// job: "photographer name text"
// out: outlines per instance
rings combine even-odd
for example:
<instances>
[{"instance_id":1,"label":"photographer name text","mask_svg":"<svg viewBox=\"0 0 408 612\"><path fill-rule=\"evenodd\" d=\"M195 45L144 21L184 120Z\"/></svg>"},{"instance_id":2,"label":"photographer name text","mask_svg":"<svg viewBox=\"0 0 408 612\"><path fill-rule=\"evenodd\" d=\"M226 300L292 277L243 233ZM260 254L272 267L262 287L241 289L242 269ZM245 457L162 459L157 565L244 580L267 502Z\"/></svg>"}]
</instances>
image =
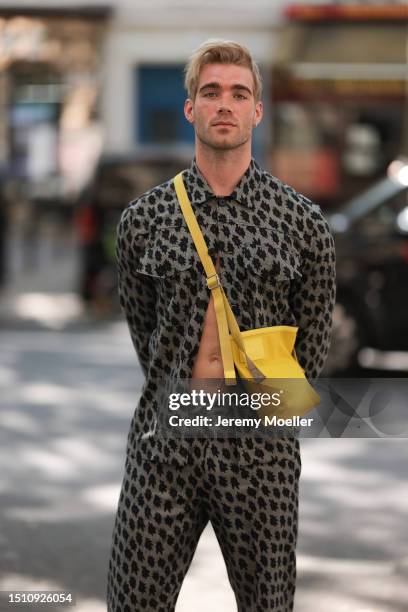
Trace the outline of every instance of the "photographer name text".
<instances>
[{"instance_id":1,"label":"photographer name text","mask_svg":"<svg viewBox=\"0 0 408 612\"><path fill-rule=\"evenodd\" d=\"M256 429L261 426L286 427L310 427L315 419L296 416L289 418L280 418L276 416L265 416L262 418L240 418L238 417L230 418L219 416L215 419L212 417L200 415L191 418L187 417L181 417L177 415L171 415L168 420L170 426L175 427L252 427Z\"/></svg>"}]
</instances>

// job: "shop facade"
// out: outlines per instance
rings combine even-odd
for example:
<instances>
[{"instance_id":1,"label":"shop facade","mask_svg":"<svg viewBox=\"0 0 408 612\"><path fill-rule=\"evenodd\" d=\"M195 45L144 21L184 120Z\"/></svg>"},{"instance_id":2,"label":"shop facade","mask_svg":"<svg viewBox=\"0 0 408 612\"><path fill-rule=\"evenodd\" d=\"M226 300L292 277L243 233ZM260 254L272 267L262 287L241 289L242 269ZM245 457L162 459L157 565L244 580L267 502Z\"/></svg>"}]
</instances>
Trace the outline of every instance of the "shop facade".
<instances>
[{"instance_id":1,"label":"shop facade","mask_svg":"<svg viewBox=\"0 0 408 612\"><path fill-rule=\"evenodd\" d=\"M317 7L293 6L287 9L285 22L280 29L271 80L273 146L269 158L271 168L276 175L316 200L326 208L335 207L383 177L391 160L408 153L407 133L408 129L408 12L406 6L395 4L386 6L323 6Z\"/></svg>"}]
</instances>

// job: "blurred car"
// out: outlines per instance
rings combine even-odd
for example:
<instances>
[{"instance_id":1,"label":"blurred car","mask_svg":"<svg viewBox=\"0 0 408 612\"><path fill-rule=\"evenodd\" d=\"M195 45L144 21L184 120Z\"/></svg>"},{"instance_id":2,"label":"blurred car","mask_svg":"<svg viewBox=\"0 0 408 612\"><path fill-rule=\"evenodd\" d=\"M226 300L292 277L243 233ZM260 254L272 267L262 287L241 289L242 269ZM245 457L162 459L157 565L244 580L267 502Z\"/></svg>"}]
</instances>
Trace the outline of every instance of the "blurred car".
<instances>
[{"instance_id":1,"label":"blurred car","mask_svg":"<svg viewBox=\"0 0 408 612\"><path fill-rule=\"evenodd\" d=\"M79 196L76 206L75 223L80 244L80 274L78 290L85 304L97 315L103 316L119 310L117 287L115 252L116 229L121 213L128 203L149 189L173 176L190 163L187 158L161 155L106 155L101 158L91 181Z\"/></svg>"},{"instance_id":2,"label":"blurred car","mask_svg":"<svg viewBox=\"0 0 408 612\"><path fill-rule=\"evenodd\" d=\"M408 351L408 184L407 176L408 168L407 162L395 162L390 167L389 174L367 191L347 204L329 218L336 245L337 271L337 301L333 318L332 344L323 375L341 375L353 373L359 366L359 353L364 346L383 351Z\"/></svg>"}]
</instances>

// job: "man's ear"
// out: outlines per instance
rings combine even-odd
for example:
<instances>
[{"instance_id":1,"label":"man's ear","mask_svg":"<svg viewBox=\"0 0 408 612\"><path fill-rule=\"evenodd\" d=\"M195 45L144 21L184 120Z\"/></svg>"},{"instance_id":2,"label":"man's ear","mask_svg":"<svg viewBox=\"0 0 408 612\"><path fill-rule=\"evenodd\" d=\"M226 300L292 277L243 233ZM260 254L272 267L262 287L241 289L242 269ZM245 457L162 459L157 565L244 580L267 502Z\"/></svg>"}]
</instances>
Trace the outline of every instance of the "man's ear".
<instances>
[{"instance_id":1,"label":"man's ear","mask_svg":"<svg viewBox=\"0 0 408 612\"><path fill-rule=\"evenodd\" d=\"M261 122L263 115L263 105L262 101L258 101L256 104L255 109L253 123L253 127L256 127Z\"/></svg>"},{"instance_id":2,"label":"man's ear","mask_svg":"<svg viewBox=\"0 0 408 612\"><path fill-rule=\"evenodd\" d=\"M194 108L192 100L189 98L185 100L184 109L184 113L187 120L188 121L193 124L194 122Z\"/></svg>"}]
</instances>

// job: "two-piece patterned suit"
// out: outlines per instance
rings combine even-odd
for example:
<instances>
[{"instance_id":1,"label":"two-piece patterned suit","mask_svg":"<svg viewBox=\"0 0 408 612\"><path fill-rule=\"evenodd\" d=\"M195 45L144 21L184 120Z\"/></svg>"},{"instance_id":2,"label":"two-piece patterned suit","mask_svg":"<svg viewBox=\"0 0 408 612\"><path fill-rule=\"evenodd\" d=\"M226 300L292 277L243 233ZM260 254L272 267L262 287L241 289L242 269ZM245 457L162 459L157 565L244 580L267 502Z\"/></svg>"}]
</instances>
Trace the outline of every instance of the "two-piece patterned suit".
<instances>
[{"instance_id":1,"label":"two-piece patterned suit","mask_svg":"<svg viewBox=\"0 0 408 612\"><path fill-rule=\"evenodd\" d=\"M161 438L157 432L158 397L164 380L190 379L210 294L199 259L178 203L171 179L135 200L124 210L118 228L117 254L121 303L146 380L129 430L125 471L114 530L108 578L108 612L172 611L204 525L211 520L222 550L240 611L292 611L295 588L298 488L301 465L298 439L267 440L249 437L214 440ZM332 313L335 299L335 259L333 239L319 207L265 171L253 160L231 196L215 197L195 163L182 174L192 205L213 260L219 256L221 281L242 330L277 325L298 325L297 356L309 379L319 376L329 349Z\"/></svg>"}]
</instances>

